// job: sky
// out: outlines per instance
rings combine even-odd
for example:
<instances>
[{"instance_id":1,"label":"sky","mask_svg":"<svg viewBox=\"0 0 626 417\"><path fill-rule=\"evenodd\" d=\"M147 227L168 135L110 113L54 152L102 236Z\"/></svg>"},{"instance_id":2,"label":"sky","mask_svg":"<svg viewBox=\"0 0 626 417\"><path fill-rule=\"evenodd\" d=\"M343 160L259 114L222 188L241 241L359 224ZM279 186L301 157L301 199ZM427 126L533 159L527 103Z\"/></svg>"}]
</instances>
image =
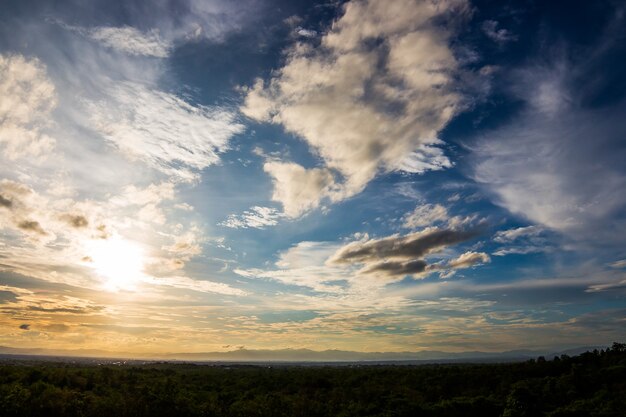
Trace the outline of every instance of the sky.
<instances>
[{"instance_id":1,"label":"sky","mask_svg":"<svg viewBox=\"0 0 626 417\"><path fill-rule=\"evenodd\" d=\"M334 349L369 352L461 351L563 348L623 341L626 325L626 6L620 1L584 1L356 0L347 1L225 0L4 0L0 5L0 346L20 348L87 349L144 354L227 351L241 349Z\"/></svg>"}]
</instances>

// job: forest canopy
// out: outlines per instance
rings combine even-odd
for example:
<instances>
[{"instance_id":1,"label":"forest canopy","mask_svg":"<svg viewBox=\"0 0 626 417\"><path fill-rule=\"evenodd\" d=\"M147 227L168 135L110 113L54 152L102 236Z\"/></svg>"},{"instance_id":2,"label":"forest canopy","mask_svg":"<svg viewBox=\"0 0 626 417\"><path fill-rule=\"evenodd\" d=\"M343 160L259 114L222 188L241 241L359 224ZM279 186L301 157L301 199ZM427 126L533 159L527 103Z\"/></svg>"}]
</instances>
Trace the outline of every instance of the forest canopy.
<instances>
[{"instance_id":1,"label":"forest canopy","mask_svg":"<svg viewBox=\"0 0 626 417\"><path fill-rule=\"evenodd\" d=\"M538 358L521 363L492 364L370 365L359 363L341 366L240 365L233 364L207 365L160 363L121 366L16 361L0 366L0 416L151 416L321 416L548 416L621 416L626 408L626 344L615 342L611 348L589 352L573 357Z\"/></svg>"}]
</instances>

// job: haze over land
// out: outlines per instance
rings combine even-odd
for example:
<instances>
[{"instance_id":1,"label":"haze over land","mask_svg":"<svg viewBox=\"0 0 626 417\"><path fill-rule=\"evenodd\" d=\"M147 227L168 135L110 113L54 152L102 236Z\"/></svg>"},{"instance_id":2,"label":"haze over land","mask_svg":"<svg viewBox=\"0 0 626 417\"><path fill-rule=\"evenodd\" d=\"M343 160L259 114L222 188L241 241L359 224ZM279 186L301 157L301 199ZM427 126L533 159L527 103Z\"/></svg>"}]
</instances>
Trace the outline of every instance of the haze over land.
<instances>
[{"instance_id":1,"label":"haze over land","mask_svg":"<svg viewBox=\"0 0 626 417\"><path fill-rule=\"evenodd\" d=\"M169 354L235 356L244 352L298 352L296 360L317 359L321 352L344 352L362 358L435 352L451 356L527 350L552 353L582 346L608 346L626 335L626 51L625 5L614 1L581 2L361 0L323 2L278 0L82 1L7 0L0 5L0 344L7 353L91 352L142 357Z\"/></svg>"}]
</instances>

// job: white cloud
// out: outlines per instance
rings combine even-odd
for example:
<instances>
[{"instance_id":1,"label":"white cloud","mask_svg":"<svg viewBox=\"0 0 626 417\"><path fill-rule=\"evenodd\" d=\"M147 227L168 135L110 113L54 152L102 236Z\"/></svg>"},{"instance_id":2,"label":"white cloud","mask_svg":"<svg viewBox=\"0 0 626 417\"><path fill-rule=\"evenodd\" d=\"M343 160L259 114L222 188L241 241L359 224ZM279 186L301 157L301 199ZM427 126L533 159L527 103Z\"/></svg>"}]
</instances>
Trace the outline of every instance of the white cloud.
<instances>
[{"instance_id":1,"label":"white cloud","mask_svg":"<svg viewBox=\"0 0 626 417\"><path fill-rule=\"evenodd\" d=\"M51 114L57 103L55 87L47 75L45 66L38 59L30 59L20 55L0 55L0 113L0 144L3 155L11 160L23 157L44 157L55 147L55 140L45 133L45 128L51 124Z\"/></svg>"},{"instance_id":2,"label":"white cloud","mask_svg":"<svg viewBox=\"0 0 626 417\"><path fill-rule=\"evenodd\" d=\"M483 252L474 252L470 251L462 254L458 257L445 262L436 263L428 266L426 270L429 272L439 271L440 278L445 279L450 278L456 274L457 270L470 268L479 265L491 262L491 259L489 255Z\"/></svg>"},{"instance_id":3,"label":"white cloud","mask_svg":"<svg viewBox=\"0 0 626 417\"><path fill-rule=\"evenodd\" d=\"M238 229L241 228L251 228L264 229L265 227L277 225L279 220L285 216L275 208L255 206L239 215L235 214L230 214L227 219L218 224L225 227Z\"/></svg>"},{"instance_id":4,"label":"white cloud","mask_svg":"<svg viewBox=\"0 0 626 417\"><path fill-rule=\"evenodd\" d=\"M497 256L516 255L522 255L538 253L546 252L552 248L533 246L514 246L510 247L507 247L499 249L493 252L493 255Z\"/></svg>"},{"instance_id":5,"label":"white cloud","mask_svg":"<svg viewBox=\"0 0 626 417\"><path fill-rule=\"evenodd\" d=\"M144 188L138 187L134 185L129 185L124 187L122 193L118 196L113 197L111 200L115 205L123 206L130 205L142 205L156 204L165 200L173 200L175 195L175 184L168 182L163 182L159 184L151 184Z\"/></svg>"},{"instance_id":6,"label":"white cloud","mask_svg":"<svg viewBox=\"0 0 626 417\"><path fill-rule=\"evenodd\" d=\"M160 91L136 83L122 82L109 91L110 96L108 100L90 102L89 106L92 116L92 126L123 153L132 159L138 159L178 180L190 181L196 178L197 171L219 162L219 153L228 150L228 143L232 136L243 131L243 125L237 123L235 114L224 109L192 105L175 95Z\"/></svg>"},{"instance_id":7,"label":"white cloud","mask_svg":"<svg viewBox=\"0 0 626 417\"><path fill-rule=\"evenodd\" d=\"M307 38L313 38L317 37L318 33L315 30L307 29L300 27L296 27L296 32L299 36Z\"/></svg>"},{"instance_id":8,"label":"white cloud","mask_svg":"<svg viewBox=\"0 0 626 417\"><path fill-rule=\"evenodd\" d=\"M264 170L273 178L274 188L272 199L283 204L285 214L290 217L297 217L311 209L318 207L321 196L331 196L335 187L335 183L331 171L327 169L317 168L307 169L295 163L284 163L273 161L264 163Z\"/></svg>"},{"instance_id":9,"label":"white cloud","mask_svg":"<svg viewBox=\"0 0 626 417\"><path fill-rule=\"evenodd\" d=\"M547 235L547 231L543 228L539 226L529 226L499 231L494 235L493 240L503 245L497 250L493 252L493 255L500 256L504 256L512 254L521 255L546 252L553 250L553 244L549 242Z\"/></svg>"},{"instance_id":10,"label":"white cloud","mask_svg":"<svg viewBox=\"0 0 626 417\"><path fill-rule=\"evenodd\" d=\"M446 221L449 219L447 209L443 206L439 204L425 204L416 207L413 212L406 215L404 219L403 227L410 229L432 226L436 223Z\"/></svg>"},{"instance_id":11,"label":"white cloud","mask_svg":"<svg viewBox=\"0 0 626 417\"><path fill-rule=\"evenodd\" d=\"M514 241L520 238L537 236L544 232L543 228L536 226L528 226L526 227L522 227L500 231L495 234L493 240L500 243L509 243Z\"/></svg>"},{"instance_id":12,"label":"white cloud","mask_svg":"<svg viewBox=\"0 0 626 417\"><path fill-rule=\"evenodd\" d=\"M464 253L455 259L451 260L447 263L448 268L457 269L462 269L471 267L475 265L487 263L491 261L490 257L486 253L480 252L470 252L472 251Z\"/></svg>"},{"instance_id":13,"label":"white cloud","mask_svg":"<svg viewBox=\"0 0 626 417\"><path fill-rule=\"evenodd\" d=\"M253 119L281 124L289 131L303 138L315 153L322 157L327 169L337 173L344 181L336 185L342 189L331 196L323 185L302 195L275 192L275 199L290 206L289 212L296 216L318 206L321 199L326 198L336 201L349 197L361 191L378 172L400 170L418 172L449 167L451 163L437 145L437 134L462 107L462 99L454 85L453 74L460 69L449 44L453 25L439 25L435 20L451 15L460 16L466 11L466 2L453 0L438 2L403 0L384 2L366 0L345 3L343 15L322 38L320 47L315 48L305 43L297 43L288 53L286 65L267 83L259 80L246 92L242 112ZM276 185L297 182L285 178ZM303 203L295 203L294 198L304 198Z\"/></svg>"},{"instance_id":14,"label":"white cloud","mask_svg":"<svg viewBox=\"0 0 626 417\"><path fill-rule=\"evenodd\" d=\"M431 144L429 143L420 145L417 150L412 152L403 160L398 168L402 171L411 173L422 174L428 171L437 171L453 167L454 165L444 153L443 149L437 146L444 142L436 140Z\"/></svg>"},{"instance_id":15,"label":"white cloud","mask_svg":"<svg viewBox=\"0 0 626 417\"><path fill-rule=\"evenodd\" d=\"M133 55L137 55L161 58L167 58L173 45L161 37L158 30L154 29L147 32L142 32L132 27L126 26L124 27L98 27L87 29L86 32L87 36L105 46L113 49L117 51Z\"/></svg>"}]
</instances>

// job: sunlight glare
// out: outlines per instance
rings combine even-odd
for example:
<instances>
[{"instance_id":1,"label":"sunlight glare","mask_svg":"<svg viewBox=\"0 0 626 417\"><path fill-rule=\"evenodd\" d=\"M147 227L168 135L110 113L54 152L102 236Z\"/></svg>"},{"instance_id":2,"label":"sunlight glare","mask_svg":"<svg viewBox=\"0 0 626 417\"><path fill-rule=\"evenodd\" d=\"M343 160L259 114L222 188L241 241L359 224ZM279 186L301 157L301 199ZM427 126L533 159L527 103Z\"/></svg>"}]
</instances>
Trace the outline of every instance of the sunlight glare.
<instances>
[{"instance_id":1,"label":"sunlight glare","mask_svg":"<svg viewBox=\"0 0 626 417\"><path fill-rule=\"evenodd\" d=\"M128 289L132 288L143 275L144 263L144 256L142 248L135 243L124 239L120 237L115 237L105 240L92 241L89 246L89 258L91 258L90 266L101 276L106 279L105 287L111 290Z\"/></svg>"}]
</instances>

